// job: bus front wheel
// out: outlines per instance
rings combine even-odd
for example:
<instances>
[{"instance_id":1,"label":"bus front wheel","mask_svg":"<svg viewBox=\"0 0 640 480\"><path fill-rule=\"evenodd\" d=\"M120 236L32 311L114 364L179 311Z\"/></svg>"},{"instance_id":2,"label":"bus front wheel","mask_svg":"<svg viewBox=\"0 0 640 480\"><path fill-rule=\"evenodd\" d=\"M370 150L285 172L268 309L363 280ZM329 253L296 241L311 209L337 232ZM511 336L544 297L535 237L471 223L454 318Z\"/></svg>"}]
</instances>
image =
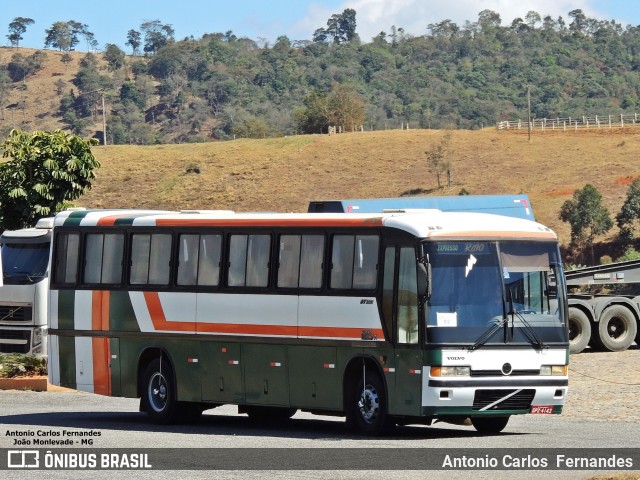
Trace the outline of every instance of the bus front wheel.
<instances>
[{"instance_id":1,"label":"bus front wheel","mask_svg":"<svg viewBox=\"0 0 640 480\"><path fill-rule=\"evenodd\" d=\"M379 435L387 432L393 424L391 418L387 412L387 396L384 384L378 373L371 371L367 371L364 376L359 378L355 388L349 393L347 416L347 423L353 426L362 433L368 435Z\"/></svg>"},{"instance_id":2,"label":"bus front wheel","mask_svg":"<svg viewBox=\"0 0 640 480\"><path fill-rule=\"evenodd\" d=\"M489 416L487 417L471 417L471 422L474 427L479 433L488 434L492 434L501 432L506 426L509 420L510 416L498 417Z\"/></svg>"},{"instance_id":3,"label":"bus front wheel","mask_svg":"<svg viewBox=\"0 0 640 480\"><path fill-rule=\"evenodd\" d=\"M176 421L178 412L177 397L173 371L168 362L162 359L154 359L146 366L143 376L143 384L142 395L143 407L153 422L160 424L169 424Z\"/></svg>"}]
</instances>

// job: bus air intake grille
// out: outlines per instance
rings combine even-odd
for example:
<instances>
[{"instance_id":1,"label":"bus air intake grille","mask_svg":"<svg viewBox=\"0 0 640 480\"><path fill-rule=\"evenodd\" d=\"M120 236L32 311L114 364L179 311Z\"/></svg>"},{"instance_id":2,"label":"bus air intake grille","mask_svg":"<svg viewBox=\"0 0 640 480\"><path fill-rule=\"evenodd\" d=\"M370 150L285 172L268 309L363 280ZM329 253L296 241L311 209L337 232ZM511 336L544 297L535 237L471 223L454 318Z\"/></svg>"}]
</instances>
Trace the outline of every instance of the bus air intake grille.
<instances>
[{"instance_id":1,"label":"bus air intake grille","mask_svg":"<svg viewBox=\"0 0 640 480\"><path fill-rule=\"evenodd\" d=\"M487 411L506 410L529 410L535 394L535 389L525 389L519 391L515 389L498 389L494 390L484 389L480 389L475 391L473 410L483 410Z\"/></svg>"},{"instance_id":2,"label":"bus air intake grille","mask_svg":"<svg viewBox=\"0 0 640 480\"><path fill-rule=\"evenodd\" d=\"M471 377L500 377L504 376L501 370L471 370ZM531 369L527 370L524 369L520 370L513 370L508 376L540 376L540 369Z\"/></svg>"}]
</instances>

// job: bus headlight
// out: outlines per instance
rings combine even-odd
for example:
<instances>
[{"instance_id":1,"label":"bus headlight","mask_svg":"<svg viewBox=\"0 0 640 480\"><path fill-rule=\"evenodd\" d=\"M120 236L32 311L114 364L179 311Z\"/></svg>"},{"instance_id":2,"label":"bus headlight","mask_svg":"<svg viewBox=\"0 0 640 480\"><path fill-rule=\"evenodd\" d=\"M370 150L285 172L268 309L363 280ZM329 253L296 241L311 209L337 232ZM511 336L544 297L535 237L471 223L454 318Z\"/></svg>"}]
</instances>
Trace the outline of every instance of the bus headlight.
<instances>
[{"instance_id":1,"label":"bus headlight","mask_svg":"<svg viewBox=\"0 0 640 480\"><path fill-rule=\"evenodd\" d=\"M470 366L432 366L430 369L430 374L432 377L451 376L470 376Z\"/></svg>"},{"instance_id":2,"label":"bus headlight","mask_svg":"<svg viewBox=\"0 0 640 480\"><path fill-rule=\"evenodd\" d=\"M540 369L540 376L566 376L568 367L565 365L543 365Z\"/></svg>"}]
</instances>

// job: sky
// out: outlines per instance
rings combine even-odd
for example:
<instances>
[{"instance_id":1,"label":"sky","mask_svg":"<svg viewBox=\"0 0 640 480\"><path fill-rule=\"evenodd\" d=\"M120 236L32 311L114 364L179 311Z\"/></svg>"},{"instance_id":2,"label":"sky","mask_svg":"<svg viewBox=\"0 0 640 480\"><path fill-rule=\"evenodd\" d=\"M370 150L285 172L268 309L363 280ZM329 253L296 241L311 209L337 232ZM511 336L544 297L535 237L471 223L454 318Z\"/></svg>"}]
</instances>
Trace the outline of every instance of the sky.
<instances>
[{"instance_id":1,"label":"sky","mask_svg":"<svg viewBox=\"0 0 640 480\"><path fill-rule=\"evenodd\" d=\"M461 26L467 21L476 22L480 11L487 9L499 13L503 26L533 10L541 15L562 16L568 25L572 19L567 14L574 9L581 9L589 17L604 20L615 20L623 25L640 25L640 7L637 0L363 0L159 0L109 0L102 2L83 0L0 0L0 46L10 46L7 36L9 23L16 17L28 17L36 22L28 27L20 46L34 48L44 48L45 31L55 22L74 20L87 25L101 47L108 43L116 44L126 51L127 32L131 29L140 31L140 26L144 21L155 20L173 26L176 40L192 36L197 39L206 33L233 31L237 37L246 37L260 42L264 40L272 42L282 34L293 40L311 40L314 30L326 26L327 19L333 14L340 13L347 7L356 10L357 32L364 43L382 31L389 33L394 25L409 34L418 36L427 33L427 25L449 19ZM87 46L80 43L75 49L86 50Z\"/></svg>"}]
</instances>

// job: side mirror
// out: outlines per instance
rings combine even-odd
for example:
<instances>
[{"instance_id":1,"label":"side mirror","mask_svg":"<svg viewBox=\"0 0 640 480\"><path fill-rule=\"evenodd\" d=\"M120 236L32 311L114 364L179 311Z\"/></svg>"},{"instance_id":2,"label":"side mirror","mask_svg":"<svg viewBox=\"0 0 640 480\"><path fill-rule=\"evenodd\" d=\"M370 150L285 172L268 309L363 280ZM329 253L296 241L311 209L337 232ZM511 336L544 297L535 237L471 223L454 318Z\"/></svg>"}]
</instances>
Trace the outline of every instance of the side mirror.
<instances>
[{"instance_id":1,"label":"side mirror","mask_svg":"<svg viewBox=\"0 0 640 480\"><path fill-rule=\"evenodd\" d=\"M431 274L431 265L428 263L418 262L418 274L417 283L418 293L421 298L427 299L431 297L431 284L430 280Z\"/></svg>"}]
</instances>

